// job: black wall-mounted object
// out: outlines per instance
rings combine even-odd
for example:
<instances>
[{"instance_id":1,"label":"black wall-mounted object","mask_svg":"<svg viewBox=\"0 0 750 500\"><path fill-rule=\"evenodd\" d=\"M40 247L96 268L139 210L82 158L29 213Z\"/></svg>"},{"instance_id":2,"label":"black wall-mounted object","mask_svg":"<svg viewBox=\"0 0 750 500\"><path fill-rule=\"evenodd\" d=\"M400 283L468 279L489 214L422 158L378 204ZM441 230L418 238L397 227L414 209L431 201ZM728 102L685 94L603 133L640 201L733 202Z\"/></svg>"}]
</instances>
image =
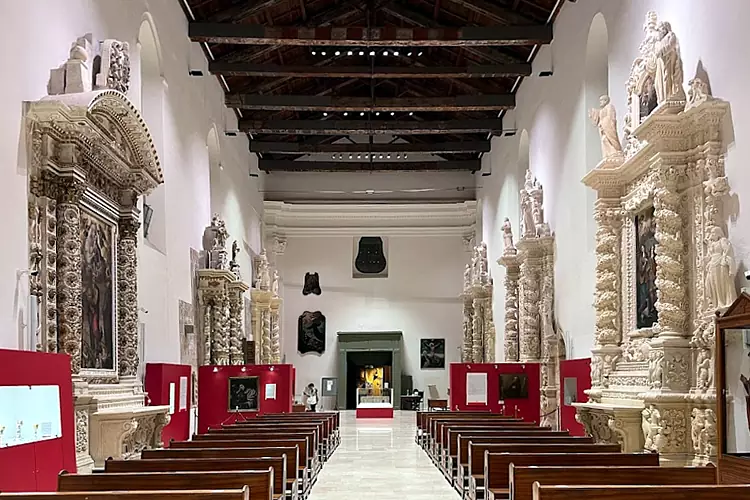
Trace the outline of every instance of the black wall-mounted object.
<instances>
[{"instance_id":1,"label":"black wall-mounted object","mask_svg":"<svg viewBox=\"0 0 750 500\"><path fill-rule=\"evenodd\" d=\"M302 294L306 296L310 294L320 295L322 292L319 281L319 276L317 272L311 273L307 272L305 275Z\"/></svg>"},{"instance_id":2,"label":"black wall-mounted object","mask_svg":"<svg viewBox=\"0 0 750 500\"><path fill-rule=\"evenodd\" d=\"M383 273L386 269L387 263L384 248L384 243L381 237L366 236L360 238L357 245L357 255L355 259L355 268L357 272L366 275L377 275Z\"/></svg>"},{"instance_id":3,"label":"black wall-mounted object","mask_svg":"<svg viewBox=\"0 0 750 500\"><path fill-rule=\"evenodd\" d=\"M326 323L326 317L319 311L311 312L306 310L298 317L298 336L297 349L299 353L304 354L311 352L321 354L325 351L326 339L325 333Z\"/></svg>"}]
</instances>

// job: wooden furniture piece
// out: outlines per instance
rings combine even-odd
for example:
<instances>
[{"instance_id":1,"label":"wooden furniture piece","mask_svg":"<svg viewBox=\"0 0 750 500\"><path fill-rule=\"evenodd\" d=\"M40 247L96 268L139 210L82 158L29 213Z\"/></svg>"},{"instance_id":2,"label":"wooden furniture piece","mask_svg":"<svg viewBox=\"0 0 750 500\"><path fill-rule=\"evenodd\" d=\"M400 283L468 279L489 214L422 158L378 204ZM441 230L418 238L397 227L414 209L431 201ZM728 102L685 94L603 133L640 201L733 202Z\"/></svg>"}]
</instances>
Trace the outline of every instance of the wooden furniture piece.
<instances>
[{"instance_id":1,"label":"wooden furniture piece","mask_svg":"<svg viewBox=\"0 0 750 500\"><path fill-rule=\"evenodd\" d=\"M428 399L428 410L448 410L448 399Z\"/></svg>"},{"instance_id":2,"label":"wooden furniture piece","mask_svg":"<svg viewBox=\"0 0 750 500\"><path fill-rule=\"evenodd\" d=\"M401 410L410 411L418 411L422 400L422 396L418 395L401 395Z\"/></svg>"},{"instance_id":3,"label":"wooden furniture piece","mask_svg":"<svg viewBox=\"0 0 750 500\"><path fill-rule=\"evenodd\" d=\"M743 330L750 330L750 295L743 292L727 310L721 314L717 315L715 322L716 327L715 342L716 355L715 376L717 392L718 459L719 481L723 484L750 484L750 449L744 450L728 450L728 404L733 408L744 399L747 410L747 422L737 421L736 425L747 425L747 432L750 433L750 394L745 392L750 389L750 382L743 384L746 391L729 390L730 386L735 386L737 380L727 380L727 366L728 362L727 343L730 342L733 350L737 344L744 347ZM750 372L737 374L750 378ZM727 401L728 393L732 399Z\"/></svg>"}]
</instances>

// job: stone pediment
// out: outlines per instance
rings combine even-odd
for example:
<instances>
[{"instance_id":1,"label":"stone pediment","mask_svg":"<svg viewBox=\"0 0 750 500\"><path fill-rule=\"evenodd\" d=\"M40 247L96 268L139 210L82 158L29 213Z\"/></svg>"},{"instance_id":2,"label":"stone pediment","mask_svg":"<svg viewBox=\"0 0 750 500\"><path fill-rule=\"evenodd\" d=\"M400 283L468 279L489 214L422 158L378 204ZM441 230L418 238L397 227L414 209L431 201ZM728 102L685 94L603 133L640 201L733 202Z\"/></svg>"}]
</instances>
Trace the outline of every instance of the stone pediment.
<instances>
[{"instance_id":1,"label":"stone pediment","mask_svg":"<svg viewBox=\"0 0 750 500\"><path fill-rule=\"evenodd\" d=\"M123 93L112 90L96 90L82 93L53 95L29 104L26 116L33 133L33 140L41 142L39 167L42 171L49 169L60 171L72 165L83 169L82 174L107 195L120 202L117 191L123 189L134 190L135 195L146 194L164 181L157 153L145 122L138 111ZM74 149L67 149L65 145L73 145Z\"/></svg>"}]
</instances>

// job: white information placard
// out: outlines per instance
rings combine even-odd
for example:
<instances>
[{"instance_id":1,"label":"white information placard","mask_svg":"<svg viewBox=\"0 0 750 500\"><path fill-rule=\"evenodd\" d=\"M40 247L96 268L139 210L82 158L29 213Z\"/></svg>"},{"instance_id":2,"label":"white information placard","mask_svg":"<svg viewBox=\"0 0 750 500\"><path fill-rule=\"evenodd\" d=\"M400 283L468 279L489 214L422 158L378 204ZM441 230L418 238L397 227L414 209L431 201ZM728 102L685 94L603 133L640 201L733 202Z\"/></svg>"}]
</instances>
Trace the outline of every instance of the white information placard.
<instances>
[{"instance_id":1,"label":"white information placard","mask_svg":"<svg viewBox=\"0 0 750 500\"><path fill-rule=\"evenodd\" d=\"M276 384L266 384L265 387L265 399L270 400L275 400L276 398Z\"/></svg>"},{"instance_id":2,"label":"white information placard","mask_svg":"<svg viewBox=\"0 0 750 500\"><path fill-rule=\"evenodd\" d=\"M176 384L172 381L169 386L169 414L171 415L175 413L175 408L176 388Z\"/></svg>"},{"instance_id":3,"label":"white information placard","mask_svg":"<svg viewBox=\"0 0 750 500\"><path fill-rule=\"evenodd\" d=\"M467 373L466 378L466 404L477 403L487 404L487 373Z\"/></svg>"},{"instance_id":4,"label":"white information placard","mask_svg":"<svg viewBox=\"0 0 750 500\"><path fill-rule=\"evenodd\" d=\"M4 429L0 435L0 448L20 445L58 438L62 436L61 424L60 393L59 385L44 385L42 386L0 386L0 429Z\"/></svg>"},{"instance_id":5,"label":"white information placard","mask_svg":"<svg viewBox=\"0 0 750 500\"><path fill-rule=\"evenodd\" d=\"M187 403L188 381L188 377L184 376L180 377L179 398L179 411L183 411L187 409Z\"/></svg>"}]
</instances>

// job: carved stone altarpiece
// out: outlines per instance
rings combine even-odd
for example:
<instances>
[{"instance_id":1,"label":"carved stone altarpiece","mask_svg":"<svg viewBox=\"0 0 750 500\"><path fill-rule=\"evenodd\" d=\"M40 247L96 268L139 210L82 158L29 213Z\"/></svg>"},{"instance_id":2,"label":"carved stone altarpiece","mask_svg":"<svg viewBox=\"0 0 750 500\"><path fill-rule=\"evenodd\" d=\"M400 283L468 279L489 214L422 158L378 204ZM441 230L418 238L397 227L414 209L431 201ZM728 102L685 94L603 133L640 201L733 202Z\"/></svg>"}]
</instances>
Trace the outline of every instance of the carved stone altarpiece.
<instances>
[{"instance_id":1,"label":"carved stone altarpiece","mask_svg":"<svg viewBox=\"0 0 750 500\"><path fill-rule=\"evenodd\" d=\"M482 243L473 249L471 264L467 265L464 277L464 288L461 296L464 304L463 315L463 331L462 362L471 363L482 363L495 362L495 330L492 307L492 280L489 274L486 243Z\"/></svg>"},{"instance_id":2,"label":"carved stone altarpiece","mask_svg":"<svg viewBox=\"0 0 750 500\"><path fill-rule=\"evenodd\" d=\"M129 84L128 45L111 39L101 43L95 56L89 34L73 43L68 63L52 71L48 88L51 95L35 102L26 103L25 125L29 163L29 233L32 294L37 297L37 350L64 353L70 355L75 401L77 470L85 472L94 465L101 466L107 457L136 457L142 449L161 445L161 430L169 421L168 406L144 406L145 394L137 377L139 361L137 255L139 220L138 199L164 181L151 136L139 113L125 95ZM95 58L101 58L100 65L93 64Z\"/></svg>"},{"instance_id":3,"label":"carved stone altarpiece","mask_svg":"<svg viewBox=\"0 0 750 500\"><path fill-rule=\"evenodd\" d=\"M521 192L522 233L518 242L514 246L509 219L503 225L505 245L503 255L497 262L506 267L505 288L505 315L504 356L506 362L540 362L540 393L541 425L556 427L558 421L556 412L559 399L559 361L565 352L554 324L554 238L544 217L543 200L543 188L528 170L525 184Z\"/></svg>"},{"instance_id":4,"label":"carved stone altarpiece","mask_svg":"<svg viewBox=\"0 0 750 500\"><path fill-rule=\"evenodd\" d=\"M263 250L257 260L257 278L255 286L252 291L252 313L251 317L253 337L256 347L256 359L259 364L277 364L281 362L280 333L280 315L281 299L279 295L279 276L277 270L271 270L266 251ZM274 254L282 254L284 249L275 247Z\"/></svg>"},{"instance_id":5,"label":"carved stone altarpiece","mask_svg":"<svg viewBox=\"0 0 750 500\"><path fill-rule=\"evenodd\" d=\"M250 287L239 278L239 267L236 263L236 249L233 253L232 264L227 259L226 242L229 236L223 220L218 215L214 215L211 224L203 234L210 236L211 248L207 251L209 268L198 270L198 293L201 317L201 365L237 365L244 364L243 342L245 335L243 330L244 308L244 294Z\"/></svg>"},{"instance_id":6,"label":"carved stone altarpiece","mask_svg":"<svg viewBox=\"0 0 750 500\"><path fill-rule=\"evenodd\" d=\"M716 447L701 430L715 425L714 338L714 314L718 308L707 291L706 268L717 245L729 253L729 242L718 238L727 232L721 205L730 188L724 171L725 139L722 125L729 112L729 103L693 90L687 103L682 88L682 67L677 40L668 23L658 23L655 13L649 13L644 28L646 36L627 85L629 106L625 129L626 142L625 157L616 164L607 159L586 175L583 182L598 192L595 208L596 231L596 315L595 346L592 352L592 387L588 392L590 402L577 404L578 419L599 442L622 442L624 452L650 450L659 452L666 461L675 465L707 463ZM639 271L649 258L636 247L637 215L654 210L655 274L657 322L648 327L638 327L639 301L637 292ZM659 88L654 98L652 84L657 79ZM693 81L692 86L700 90L706 87Z\"/></svg>"}]
</instances>

